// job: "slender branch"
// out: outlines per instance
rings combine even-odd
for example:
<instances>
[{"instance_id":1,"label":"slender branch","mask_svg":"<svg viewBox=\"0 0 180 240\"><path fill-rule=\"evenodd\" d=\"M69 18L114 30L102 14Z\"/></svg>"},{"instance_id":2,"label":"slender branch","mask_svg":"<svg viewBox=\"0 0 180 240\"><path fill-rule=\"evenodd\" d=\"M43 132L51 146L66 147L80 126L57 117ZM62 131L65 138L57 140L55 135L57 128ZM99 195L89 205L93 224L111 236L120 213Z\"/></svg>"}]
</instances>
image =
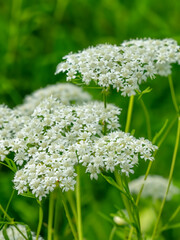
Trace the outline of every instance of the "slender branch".
<instances>
[{"instance_id":1,"label":"slender branch","mask_svg":"<svg viewBox=\"0 0 180 240\"><path fill-rule=\"evenodd\" d=\"M80 187L80 166L77 166L77 170L76 185L76 199L77 211L77 215L78 223L77 221L78 234L78 238L79 240L83 240L82 222L81 215L81 202Z\"/></svg>"},{"instance_id":2,"label":"slender branch","mask_svg":"<svg viewBox=\"0 0 180 240\"><path fill-rule=\"evenodd\" d=\"M68 191L67 194L68 201L72 211L73 215L74 218L77 223L77 215L75 202L72 194L73 192L72 191Z\"/></svg>"},{"instance_id":3,"label":"slender branch","mask_svg":"<svg viewBox=\"0 0 180 240\"><path fill-rule=\"evenodd\" d=\"M129 132L131 121L133 108L134 100L134 96L133 94L130 98L129 103L127 115L126 125L125 128L125 132Z\"/></svg>"},{"instance_id":4,"label":"slender branch","mask_svg":"<svg viewBox=\"0 0 180 240\"><path fill-rule=\"evenodd\" d=\"M168 184L165 195L162 202L158 216L155 224L152 236L152 240L155 238L161 215L165 204L166 200L169 190L172 179L174 168L176 160L176 158L178 150L179 143L180 131L180 118L179 116L178 121L177 134L176 139L173 155L172 160L169 176L168 180Z\"/></svg>"},{"instance_id":5,"label":"slender branch","mask_svg":"<svg viewBox=\"0 0 180 240\"><path fill-rule=\"evenodd\" d=\"M43 218L43 213L42 204L39 200L38 202L39 208L39 219L37 231L36 236L36 240L38 240L41 230L42 226Z\"/></svg>"},{"instance_id":6,"label":"slender branch","mask_svg":"<svg viewBox=\"0 0 180 240\"><path fill-rule=\"evenodd\" d=\"M160 231L161 232L167 229L168 229L169 224L177 215L180 211L180 206L178 206L178 207L174 212L168 221L162 228Z\"/></svg>"},{"instance_id":7,"label":"slender branch","mask_svg":"<svg viewBox=\"0 0 180 240\"><path fill-rule=\"evenodd\" d=\"M171 94L173 104L175 109L177 113L179 113L179 109L176 98L173 84L172 77L170 74L168 77L169 83Z\"/></svg>"},{"instance_id":8,"label":"slender branch","mask_svg":"<svg viewBox=\"0 0 180 240\"><path fill-rule=\"evenodd\" d=\"M61 197L62 195L62 201L66 215L67 219L71 229L73 236L75 240L78 240L76 230L74 226L69 212L68 207L66 203L65 197L64 196L62 192Z\"/></svg>"},{"instance_id":9,"label":"slender branch","mask_svg":"<svg viewBox=\"0 0 180 240\"><path fill-rule=\"evenodd\" d=\"M49 208L48 223L48 240L52 240L52 236L53 228L52 230L53 223L54 207L54 194L52 191L49 196Z\"/></svg>"},{"instance_id":10,"label":"slender branch","mask_svg":"<svg viewBox=\"0 0 180 240\"><path fill-rule=\"evenodd\" d=\"M140 98L140 102L144 112L146 121L147 129L147 135L149 140L151 140L152 137L151 132L151 127L149 114L145 104L143 100L141 99L143 98Z\"/></svg>"},{"instance_id":11,"label":"slender branch","mask_svg":"<svg viewBox=\"0 0 180 240\"><path fill-rule=\"evenodd\" d=\"M110 234L109 240L113 240L117 227L115 225L112 229L111 233Z\"/></svg>"},{"instance_id":12,"label":"slender branch","mask_svg":"<svg viewBox=\"0 0 180 240\"><path fill-rule=\"evenodd\" d=\"M10 224L14 226L19 233L23 236L25 240L29 240L28 239L18 227L17 228L15 221L14 223L14 219L11 218L7 213L2 206L3 205L0 205L0 209L3 213L5 217L6 216L7 219L9 220Z\"/></svg>"}]
</instances>

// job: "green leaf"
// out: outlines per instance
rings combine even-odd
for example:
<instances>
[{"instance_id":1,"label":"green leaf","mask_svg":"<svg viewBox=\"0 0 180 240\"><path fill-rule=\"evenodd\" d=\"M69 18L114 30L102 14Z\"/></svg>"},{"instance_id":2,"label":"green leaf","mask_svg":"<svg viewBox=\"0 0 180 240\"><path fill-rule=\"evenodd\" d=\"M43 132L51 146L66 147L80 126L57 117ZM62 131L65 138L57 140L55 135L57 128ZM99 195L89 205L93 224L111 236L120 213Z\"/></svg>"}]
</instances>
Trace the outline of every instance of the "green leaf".
<instances>
[{"instance_id":1,"label":"green leaf","mask_svg":"<svg viewBox=\"0 0 180 240\"><path fill-rule=\"evenodd\" d=\"M110 184L115 187L123 194L127 196L127 195L120 187L115 181L112 177L108 176L105 175L101 173L101 174L106 181Z\"/></svg>"},{"instance_id":2,"label":"green leaf","mask_svg":"<svg viewBox=\"0 0 180 240\"><path fill-rule=\"evenodd\" d=\"M168 119L166 119L166 120L162 127L159 131L160 132L156 133L152 141L154 143L156 143L157 139L161 136L165 129L168 123Z\"/></svg>"},{"instance_id":3,"label":"green leaf","mask_svg":"<svg viewBox=\"0 0 180 240\"><path fill-rule=\"evenodd\" d=\"M6 157L4 160L6 162L8 167L14 172L18 171L17 170L16 164L15 164L13 160Z\"/></svg>"},{"instance_id":4,"label":"green leaf","mask_svg":"<svg viewBox=\"0 0 180 240\"><path fill-rule=\"evenodd\" d=\"M143 95L148 93L152 91L152 88L148 87L146 89L141 92L137 91L139 96L138 97L138 101L141 97L142 98Z\"/></svg>"},{"instance_id":5,"label":"green leaf","mask_svg":"<svg viewBox=\"0 0 180 240\"><path fill-rule=\"evenodd\" d=\"M22 196L35 199L37 198L30 192L26 192L28 193L19 194Z\"/></svg>"}]
</instances>

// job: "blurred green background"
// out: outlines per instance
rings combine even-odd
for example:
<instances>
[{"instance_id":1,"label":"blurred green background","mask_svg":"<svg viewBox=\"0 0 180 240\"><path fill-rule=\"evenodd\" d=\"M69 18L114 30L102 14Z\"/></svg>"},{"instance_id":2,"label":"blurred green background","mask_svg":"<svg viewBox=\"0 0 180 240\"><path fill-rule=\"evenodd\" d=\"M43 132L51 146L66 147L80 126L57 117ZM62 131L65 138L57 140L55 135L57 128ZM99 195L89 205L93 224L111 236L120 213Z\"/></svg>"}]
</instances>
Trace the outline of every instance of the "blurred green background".
<instances>
[{"instance_id":1,"label":"blurred green background","mask_svg":"<svg viewBox=\"0 0 180 240\"><path fill-rule=\"evenodd\" d=\"M0 69L0 103L4 103L12 107L22 103L24 96L46 85L65 81L65 75L54 75L56 65L61 61L62 57L70 52L75 52L96 44L103 43L119 44L123 41L132 38L142 38L146 37L157 38L174 38L180 45L180 1L176 0L83 0L33 0L29 1L21 0L0 0L0 56L1 60ZM121 206L121 200L118 192L107 184L101 177L98 182L90 180L88 176L82 175L83 181L82 191L84 232L88 240L105 240L109 238L112 225L100 216L97 212L103 212L107 214L116 212L115 204ZM154 90L143 97L145 103L149 110L152 127L152 136L159 131L167 119L171 122L176 114L172 103L167 79L158 77L145 83L141 88L142 90L149 86ZM35 232L38 219L38 212L37 205L29 199L15 195L8 213L17 220L26 222ZM159 151L151 173L158 174L168 177L176 134L176 122ZM136 97L131 129L135 129L135 137L147 137L145 117L138 99ZM0 203L5 207L12 191L12 183L13 175L6 169L0 166ZM107 99L124 109L120 121L124 129L128 102L128 98L124 98L113 90ZM178 101L180 104L180 86L179 82L180 66L173 65L173 79ZM61 230L62 239L71 239L64 213L62 209ZM163 222L165 222L175 209L177 204L180 199L176 199L175 203L166 205L163 215ZM180 239L180 228L164 232L164 239ZM180 153L178 155L174 176L174 181L179 187ZM136 170L135 174L131 176L132 179L144 173L148 163L140 163ZM96 90L84 89L91 93L95 99L101 99L101 93ZM43 233L47 230L43 226ZM180 215L176 221L180 220ZM44 204L46 207L47 199Z\"/></svg>"}]
</instances>

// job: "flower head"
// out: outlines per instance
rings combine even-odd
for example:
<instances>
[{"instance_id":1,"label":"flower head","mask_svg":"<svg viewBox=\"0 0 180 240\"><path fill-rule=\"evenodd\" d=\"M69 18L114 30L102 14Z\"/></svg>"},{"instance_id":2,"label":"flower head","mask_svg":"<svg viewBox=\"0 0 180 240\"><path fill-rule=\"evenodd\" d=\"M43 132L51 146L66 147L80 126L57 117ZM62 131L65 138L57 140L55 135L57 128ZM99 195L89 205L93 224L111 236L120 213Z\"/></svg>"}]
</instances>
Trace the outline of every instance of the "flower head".
<instances>
[{"instance_id":1,"label":"flower head","mask_svg":"<svg viewBox=\"0 0 180 240\"><path fill-rule=\"evenodd\" d=\"M116 166L118 166L121 172L129 176L129 173L134 173L133 167L138 163L139 158L146 160L148 159L152 161L154 159L152 156L152 152L158 148L151 143L151 142L143 138L137 139L129 134L130 133L125 133L121 131L115 131L111 133L98 139L93 142L92 146L88 143L81 142L77 148L77 154L82 165L86 166L86 172L89 172L91 179L93 178L97 179L99 174L102 170L109 171L113 172Z\"/></svg>"},{"instance_id":2,"label":"flower head","mask_svg":"<svg viewBox=\"0 0 180 240\"><path fill-rule=\"evenodd\" d=\"M20 111L13 109L11 109L4 105L0 105L0 160L4 160L5 156L9 153L9 149L10 149L9 145L11 141L15 136L24 126L27 122L28 122L29 118L28 116L24 116Z\"/></svg>"},{"instance_id":3,"label":"flower head","mask_svg":"<svg viewBox=\"0 0 180 240\"><path fill-rule=\"evenodd\" d=\"M165 76L171 73L171 63L178 62L180 65L180 55L178 43L171 39L158 40L148 39L141 39L139 40L133 40L125 42L118 46L114 45L106 44L97 45L96 47L91 47L89 48L74 54L71 53L63 58L65 61L58 64L56 71L56 74L60 72L66 72L67 77L67 81L80 77L85 84L89 84L92 80L98 85L102 87L108 87L111 85L124 96L129 95L127 96L135 95L137 90L139 90L139 85L142 81L146 81L148 77L152 78L157 74Z\"/></svg>"},{"instance_id":4,"label":"flower head","mask_svg":"<svg viewBox=\"0 0 180 240\"><path fill-rule=\"evenodd\" d=\"M15 188L17 189L20 194L24 192L31 191L37 197L41 199L52 191L58 186L64 191L72 190L74 189L76 173L75 172L75 167L78 163L77 149L76 147L80 142L91 143L102 136L103 136L104 122L107 122L107 133L119 129L118 116L120 113L120 109L112 105L107 105L107 109L103 109L103 103L95 102L86 104L79 106L65 106L58 100L50 97L50 98L41 103L34 111L29 121L20 132L17 137L12 140L10 145L11 151L15 154L14 161L19 165L24 165L24 167L17 172L14 179Z\"/></svg>"}]
</instances>

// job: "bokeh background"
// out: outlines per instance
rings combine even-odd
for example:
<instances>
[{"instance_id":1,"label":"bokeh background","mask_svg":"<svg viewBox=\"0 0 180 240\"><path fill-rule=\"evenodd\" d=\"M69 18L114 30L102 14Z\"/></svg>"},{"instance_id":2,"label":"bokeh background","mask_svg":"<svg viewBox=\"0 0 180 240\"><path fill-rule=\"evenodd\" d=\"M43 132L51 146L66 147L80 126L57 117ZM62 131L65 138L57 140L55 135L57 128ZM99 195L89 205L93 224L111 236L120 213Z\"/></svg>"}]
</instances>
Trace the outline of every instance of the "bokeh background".
<instances>
[{"instance_id":1,"label":"bokeh background","mask_svg":"<svg viewBox=\"0 0 180 240\"><path fill-rule=\"evenodd\" d=\"M54 75L56 65L61 61L62 57L72 51L73 52L102 43L119 44L123 41L132 38L142 38L146 37L157 38L174 38L180 45L180 1L175 0L81 0L0 0L0 7L0 104L4 103L11 107L21 104L25 95L29 94L38 89L57 82L65 82L64 74ZM90 180L88 176L82 174L83 181L82 190L84 232L88 240L104 240L108 239L113 225L100 215L101 211L108 216L117 211L116 206L122 205L119 193L111 187L100 177L98 182ZM144 84L141 89L151 86L152 90L149 94L144 95L143 99L149 111L153 137L159 131L167 119L171 122L176 114L172 103L167 79L158 77ZM9 209L9 214L18 221L26 222L35 232L38 219L38 210L36 201L15 195ZM168 177L176 134L176 122L159 151L150 173ZM0 203L5 207L11 194L13 186L12 182L13 176L11 172L4 167L0 166ZM142 108L136 97L131 129L135 129L135 137L147 137L145 118ZM125 121L128 102L128 98L124 98L113 90L107 99L124 109L120 119L123 130ZM173 202L166 204L163 214L162 223L166 222L178 205L180 199L176 198ZM60 207L61 213L61 239L72 239L69 230L62 207ZM178 101L180 104L180 86L179 82L180 66L173 65L173 80ZM163 232L164 239L180 239L180 228ZM179 173L180 169L180 152L178 155L174 175L174 182L180 186ZM147 163L140 163L131 179L143 174L147 167ZM90 92L95 99L102 100L100 91L86 88L85 90ZM42 234L46 233L46 227L44 223ZM49 200L45 200L44 204L45 208ZM176 221L180 221L180 216L177 216ZM45 212L44 222L47 220Z\"/></svg>"}]
</instances>

